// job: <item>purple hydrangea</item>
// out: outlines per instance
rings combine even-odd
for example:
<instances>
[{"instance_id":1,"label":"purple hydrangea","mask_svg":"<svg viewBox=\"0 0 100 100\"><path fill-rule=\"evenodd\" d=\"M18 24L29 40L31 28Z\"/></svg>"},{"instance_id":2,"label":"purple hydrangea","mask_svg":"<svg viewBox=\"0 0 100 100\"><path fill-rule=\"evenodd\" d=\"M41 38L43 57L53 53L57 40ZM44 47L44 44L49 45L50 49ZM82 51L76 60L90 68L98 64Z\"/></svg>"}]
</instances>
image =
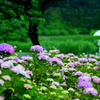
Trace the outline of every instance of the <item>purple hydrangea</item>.
<instances>
[{"instance_id":1,"label":"purple hydrangea","mask_svg":"<svg viewBox=\"0 0 100 100\"><path fill-rule=\"evenodd\" d=\"M68 63L68 66L73 67L75 67L74 63Z\"/></svg>"},{"instance_id":2,"label":"purple hydrangea","mask_svg":"<svg viewBox=\"0 0 100 100\"><path fill-rule=\"evenodd\" d=\"M60 68L60 71L65 72L66 72L70 69L64 67L63 66L61 70Z\"/></svg>"},{"instance_id":3,"label":"purple hydrangea","mask_svg":"<svg viewBox=\"0 0 100 100\"><path fill-rule=\"evenodd\" d=\"M81 71L77 71L72 74L80 76L83 74Z\"/></svg>"},{"instance_id":4,"label":"purple hydrangea","mask_svg":"<svg viewBox=\"0 0 100 100\"><path fill-rule=\"evenodd\" d=\"M85 88L83 92L85 94L91 94L95 96L99 93L98 92L95 88L91 87L92 88Z\"/></svg>"},{"instance_id":5,"label":"purple hydrangea","mask_svg":"<svg viewBox=\"0 0 100 100\"><path fill-rule=\"evenodd\" d=\"M59 50L50 50L50 53L59 53Z\"/></svg>"},{"instance_id":6,"label":"purple hydrangea","mask_svg":"<svg viewBox=\"0 0 100 100\"><path fill-rule=\"evenodd\" d=\"M95 78L94 77L93 82L98 83L100 83L100 78Z\"/></svg>"},{"instance_id":7,"label":"purple hydrangea","mask_svg":"<svg viewBox=\"0 0 100 100\"><path fill-rule=\"evenodd\" d=\"M51 64L55 64L56 62L56 64L64 66L64 65L61 59L56 57L52 58L50 58L49 61Z\"/></svg>"},{"instance_id":8,"label":"purple hydrangea","mask_svg":"<svg viewBox=\"0 0 100 100\"><path fill-rule=\"evenodd\" d=\"M73 53L69 53L66 55L73 56L75 55Z\"/></svg>"},{"instance_id":9,"label":"purple hydrangea","mask_svg":"<svg viewBox=\"0 0 100 100\"><path fill-rule=\"evenodd\" d=\"M78 87L81 88L92 88L92 83L88 81L81 81L78 83Z\"/></svg>"},{"instance_id":10,"label":"purple hydrangea","mask_svg":"<svg viewBox=\"0 0 100 100\"><path fill-rule=\"evenodd\" d=\"M52 80L52 85L56 85L59 86L61 84L59 82L53 81Z\"/></svg>"},{"instance_id":11,"label":"purple hydrangea","mask_svg":"<svg viewBox=\"0 0 100 100\"><path fill-rule=\"evenodd\" d=\"M100 65L100 61L99 62L98 60L97 65Z\"/></svg>"},{"instance_id":12,"label":"purple hydrangea","mask_svg":"<svg viewBox=\"0 0 100 100\"><path fill-rule=\"evenodd\" d=\"M1 43L0 46L0 51L6 53L13 54L14 52L15 51L13 46L9 44L5 43Z\"/></svg>"},{"instance_id":13,"label":"purple hydrangea","mask_svg":"<svg viewBox=\"0 0 100 100\"><path fill-rule=\"evenodd\" d=\"M14 67L13 62L11 61L6 61L1 64L1 68L10 68Z\"/></svg>"},{"instance_id":14,"label":"purple hydrangea","mask_svg":"<svg viewBox=\"0 0 100 100\"><path fill-rule=\"evenodd\" d=\"M43 59L48 61L50 58L50 57L41 53L37 54L39 60Z\"/></svg>"},{"instance_id":15,"label":"purple hydrangea","mask_svg":"<svg viewBox=\"0 0 100 100\"><path fill-rule=\"evenodd\" d=\"M81 63L77 61L73 63L75 64L73 65L77 66L81 65Z\"/></svg>"},{"instance_id":16,"label":"purple hydrangea","mask_svg":"<svg viewBox=\"0 0 100 100\"><path fill-rule=\"evenodd\" d=\"M81 62L87 62L89 60L86 58L79 58L78 61Z\"/></svg>"},{"instance_id":17,"label":"purple hydrangea","mask_svg":"<svg viewBox=\"0 0 100 100\"><path fill-rule=\"evenodd\" d=\"M91 77L89 76L80 76L77 81L77 82L84 81L91 81Z\"/></svg>"},{"instance_id":18,"label":"purple hydrangea","mask_svg":"<svg viewBox=\"0 0 100 100\"><path fill-rule=\"evenodd\" d=\"M59 55L55 55L55 57L62 58L66 57L65 56L64 54L57 54Z\"/></svg>"},{"instance_id":19,"label":"purple hydrangea","mask_svg":"<svg viewBox=\"0 0 100 100\"><path fill-rule=\"evenodd\" d=\"M43 47L39 45L35 45L30 47L30 51L34 51L43 52Z\"/></svg>"},{"instance_id":20,"label":"purple hydrangea","mask_svg":"<svg viewBox=\"0 0 100 100\"><path fill-rule=\"evenodd\" d=\"M92 58L93 57L95 57L95 55L91 54L88 56Z\"/></svg>"},{"instance_id":21,"label":"purple hydrangea","mask_svg":"<svg viewBox=\"0 0 100 100\"><path fill-rule=\"evenodd\" d=\"M97 62L97 60L92 58L88 58L88 61L91 62Z\"/></svg>"}]
</instances>

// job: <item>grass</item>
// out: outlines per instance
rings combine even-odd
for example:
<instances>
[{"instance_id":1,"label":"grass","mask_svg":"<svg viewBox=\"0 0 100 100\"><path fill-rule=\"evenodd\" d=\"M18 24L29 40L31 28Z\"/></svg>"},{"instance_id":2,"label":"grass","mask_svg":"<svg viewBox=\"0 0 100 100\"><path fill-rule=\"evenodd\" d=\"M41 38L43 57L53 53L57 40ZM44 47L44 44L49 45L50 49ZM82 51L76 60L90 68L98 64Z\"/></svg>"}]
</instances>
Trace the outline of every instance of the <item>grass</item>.
<instances>
[{"instance_id":1,"label":"grass","mask_svg":"<svg viewBox=\"0 0 100 100\"><path fill-rule=\"evenodd\" d=\"M42 46L46 49L48 50L53 49L54 49L54 47L60 50L62 54L63 53L65 54L70 53L79 54L85 52L91 53L93 54L97 52L98 52L98 44L97 46L98 41L100 38L100 37L96 37L89 35L66 35L62 36L39 36L39 41L41 45ZM16 52L20 52L18 51L21 50L24 52L29 52L30 50L30 46L32 46L32 44L30 40L28 40L30 41L26 43L24 42L14 41L10 41L6 42L8 43L14 46L15 46L16 44L17 48Z\"/></svg>"},{"instance_id":2,"label":"grass","mask_svg":"<svg viewBox=\"0 0 100 100\"><path fill-rule=\"evenodd\" d=\"M71 36L67 35L69 36L57 36L45 37L41 37L39 38L41 45L47 49L47 50L51 49L52 45L53 46L60 50L62 54L63 53L70 53L68 52L72 53L77 54L85 52L94 53L99 51L97 51L98 49L97 43L100 37L95 37L88 35L69 35Z\"/></svg>"}]
</instances>

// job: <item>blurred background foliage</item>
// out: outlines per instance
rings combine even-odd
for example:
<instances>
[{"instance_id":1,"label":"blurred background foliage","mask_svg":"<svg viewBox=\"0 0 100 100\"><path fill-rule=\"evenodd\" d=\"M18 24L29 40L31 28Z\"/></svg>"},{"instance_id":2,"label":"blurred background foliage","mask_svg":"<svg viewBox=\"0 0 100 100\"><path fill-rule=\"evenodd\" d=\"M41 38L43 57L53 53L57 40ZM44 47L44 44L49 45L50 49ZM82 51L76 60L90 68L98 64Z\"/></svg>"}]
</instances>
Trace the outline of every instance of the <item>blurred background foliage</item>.
<instances>
[{"instance_id":1,"label":"blurred background foliage","mask_svg":"<svg viewBox=\"0 0 100 100\"><path fill-rule=\"evenodd\" d=\"M95 31L99 30L100 26L99 24L100 22L100 17L99 19L100 13L100 0L62 0L56 3L51 6L45 11L43 15L41 15L41 12L38 7L38 2L40 2L43 0L32 0L33 2L33 10L31 9L27 10L27 13L26 15L24 11L22 10L26 8L21 4L24 3L19 0L16 0L17 4L13 2L10 1L12 0L0 0L0 27L0 40L4 40L5 42L11 40L16 40L24 42L24 41L26 42L28 37L26 33L27 33L29 23L28 22L29 18L33 20L33 21L37 21L39 25L38 27L38 31L39 35L44 35L49 36L54 35L58 36L59 35L77 35L81 34L88 35L93 35ZM33 15L32 17L28 16L27 14ZM34 6L37 6L37 8L35 7L34 9ZM42 17L37 17L40 15ZM13 7L13 11L12 9L11 7ZM18 18L15 17L20 17ZM25 0L21 0L23 1ZM17 14L19 15L16 15Z\"/></svg>"},{"instance_id":2,"label":"blurred background foliage","mask_svg":"<svg viewBox=\"0 0 100 100\"><path fill-rule=\"evenodd\" d=\"M38 34L40 38L39 38L41 45L48 49L50 45L51 46L53 45L57 46L58 49L61 49L61 46L69 47L67 49L63 48L62 48L61 52L67 53L68 52L72 52L73 48L77 48L78 49L74 49L74 53L81 52L89 51L90 49L91 53L92 53L97 51L97 47L93 44L97 42L97 38L96 37L95 42L92 37L95 32L100 29L100 17L99 19L100 13L100 0L59 0L50 0L53 1L57 1L56 3L52 3L48 9L46 10L44 9L40 7L40 4L44 3L42 2L44 1L46 5L48 1L49 3L49 0L13 0L15 1L9 0L0 0L0 40L1 44L3 42L10 43L13 45L19 45L19 44L23 47L19 49L21 49L25 51L26 52L24 49L25 46L30 47L28 46L32 45L27 34L29 26L29 20L31 20L34 22L38 23ZM65 43L65 37L63 42L62 37L57 37L61 40L56 41L57 38L55 38L49 41L49 38L41 37L42 36L61 36L59 35L66 37L66 41ZM87 42L85 41L86 37L81 41L80 42L78 41L79 35L82 35L83 38L85 34L86 36L89 35L88 41ZM73 41L75 40L69 40L69 35L72 35L71 38L72 39L73 35L78 35L74 37L78 40L75 42ZM26 8L28 7L26 6L30 1L31 3L30 7ZM81 45L83 45L82 49L78 47ZM20 42L26 45L22 45L18 42ZM69 49L68 51L70 45L71 47L70 51ZM93 41L90 40L91 37ZM54 42L58 42L58 44L56 43ZM43 12L44 10L45 10L45 12ZM15 40L15 44L14 42ZM59 47L58 45L59 43ZM92 50L91 48L92 46Z\"/></svg>"}]
</instances>

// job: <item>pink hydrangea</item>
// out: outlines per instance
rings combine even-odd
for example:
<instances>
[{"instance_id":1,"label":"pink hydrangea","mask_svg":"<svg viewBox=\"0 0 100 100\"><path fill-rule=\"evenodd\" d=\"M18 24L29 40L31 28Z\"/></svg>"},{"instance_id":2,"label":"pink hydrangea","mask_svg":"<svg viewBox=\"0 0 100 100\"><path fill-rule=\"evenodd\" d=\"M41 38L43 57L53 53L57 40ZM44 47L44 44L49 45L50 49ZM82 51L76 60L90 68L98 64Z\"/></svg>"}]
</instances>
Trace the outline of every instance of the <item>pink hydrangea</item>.
<instances>
[{"instance_id":1,"label":"pink hydrangea","mask_svg":"<svg viewBox=\"0 0 100 100\"><path fill-rule=\"evenodd\" d=\"M54 57L55 58L50 58L49 61L51 64L55 64L56 62L56 64L64 66L64 64L60 58Z\"/></svg>"},{"instance_id":2,"label":"pink hydrangea","mask_svg":"<svg viewBox=\"0 0 100 100\"><path fill-rule=\"evenodd\" d=\"M69 53L66 55L73 56L75 55L73 53Z\"/></svg>"},{"instance_id":3,"label":"pink hydrangea","mask_svg":"<svg viewBox=\"0 0 100 100\"><path fill-rule=\"evenodd\" d=\"M0 52L8 53L9 54L13 54L14 52L15 51L13 46L9 44L5 43L1 43L0 46Z\"/></svg>"},{"instance_id":4,"label":"pink hydrangea","mask_svg":"<svg viewBox=\"0 0 100 100\"><path fill-rule=\"evenodd\" d=\"M5 99L1 96L0 95L0 100L4 100Z\"/></svg>"},{"instance_id":5,"label":"pink hydrangea","mask_svg":"<svg viewBox=\"0 0 100 100\"><path fill-rule=\"evenodd\" d=\"M35 45L30 47L30 51L34 51L43 52L43 47L39 45Z\"/></svg>"},{"instance_id":6,"label":"pink hydrangea","mask_svg":"<svg viewBox=\"0 0 100 100\"><path fill-rule=\"evenodd\" d=\"M74 63L68 63L68 66L73 67L75 67Z\"/></svg>"},{"instance_id":7,"label":"pink hydrangea","mask_svg":"<svg viewBox=\"0 0 100 100\"><path fill-rule=\"evenodd\" d=\"M79 58L78 61L81 62L87 62L89 60L86 58Z\"/></svg>"},{"instance_id":8,"label":"pink hydrangea","mask_svg":"<svg viewBox=\"0 0 100 100\"><path fill-rule=\"evenodd\" d=\"M26 74L31 75L33 75L32 71L28 70L26 70Z\"/></svg>"},{"instance_id":9,"label":"pink hydrangea","mask_svg":"<svg viewBox=\"0 0 100 100\"><path fill-rule=\"evenodd\" d=\"M92 88L85 88L83 92L85 94L91 94L95 96L99 93L98 92L95 88L91 87Z\"/></svg>"},{"instance_id":10,"label":"pink hydrangea","mask_svg":"<svg viewBox=\"0 0 100 100\"><path fill-rule=\"evenodd\" d=\"M59 50L50 50L50 53L59 53Z\"/></svg>"},{"instance_id":11,"label":"pink hydrangea","mask_svg":"<svg viewBox=\"0 0 100 100\"><path fill-rule=\"evenodd\" d=\"M100 78L95 78L94 77L93 82L98 83L100 83Z\"/></svg>"},{"instance_id":12,"label":"pink hydrangea","mask_svg":"<svg viewBox=\"0 0 100 100\"><path fill-rule=\"evenodd\" d=\"M32 61L34 59L32 57L28 57L22 56L21 59L24 60L28 60Z\"/></svg>"},{"instance_id":13,"label":"pink hydrangea","mask_svg":"<svg viewBox=\"0 0 100 100\"><path fill-rule=\"evenodd\" d=\"M55 57L62 58L66 57L65 56L64 54L58 54L56 55L55 56Z\"/></svg>"},{"instance_id":14,"label":"pink hydrangea","mask_svg":"<svg viewBox=\"0 0 100 100\"><path fill-rule=\"evenodd\" d=\"M80 76L83 74L81 71L77 71L72 74Z\"/></svg>"},{"instance_id":15,"label":"pink hydrangea","mask_svg":"<svg viewBox=\"0 0 100 100\"><path fill-rule=\"evenodd\" d=\"M50 57L41 53L40 53L38 54L37 55L39 60L43 59L48 61Z\"/></svg>"}]
</instances>

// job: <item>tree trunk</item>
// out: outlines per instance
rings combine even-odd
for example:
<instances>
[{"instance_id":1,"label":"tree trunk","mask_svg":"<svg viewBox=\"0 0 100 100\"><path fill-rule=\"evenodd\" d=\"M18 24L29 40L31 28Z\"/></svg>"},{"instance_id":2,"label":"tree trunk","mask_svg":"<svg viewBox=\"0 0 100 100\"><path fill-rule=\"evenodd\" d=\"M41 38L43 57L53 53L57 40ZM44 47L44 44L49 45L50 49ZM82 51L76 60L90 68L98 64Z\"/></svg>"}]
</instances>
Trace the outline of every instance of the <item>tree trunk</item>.
<instances>
[{"instance_id":1,"label":"tree trunk","mask_svg":"<svg viewBox=\"0 0 100 100\"><path fill-rule=\"evenodd\" d=\"M36 23L32 23L32 21L29 21L29 29L28 33L27 33L33 45L41 45L39 44L38 35L37 24Z\"/></svg>"}]
</instances>

